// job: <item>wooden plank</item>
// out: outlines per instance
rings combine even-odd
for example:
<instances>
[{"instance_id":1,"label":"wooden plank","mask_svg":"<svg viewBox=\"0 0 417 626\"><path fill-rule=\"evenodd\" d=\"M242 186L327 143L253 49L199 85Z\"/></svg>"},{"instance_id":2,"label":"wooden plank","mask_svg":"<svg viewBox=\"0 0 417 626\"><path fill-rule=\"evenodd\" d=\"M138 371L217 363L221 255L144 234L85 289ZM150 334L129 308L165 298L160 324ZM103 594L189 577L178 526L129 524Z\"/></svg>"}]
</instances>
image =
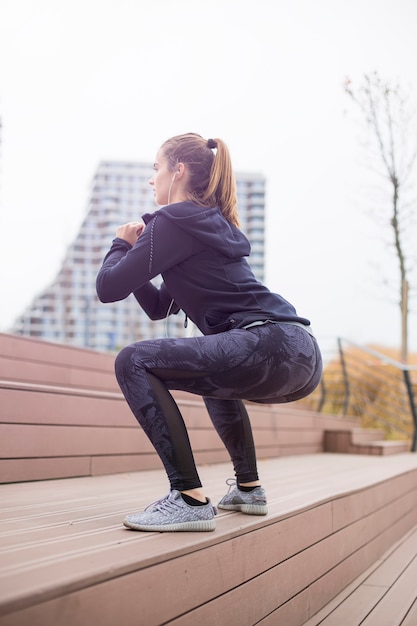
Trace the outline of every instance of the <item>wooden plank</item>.
<instances>
[{"instance_id":1,"label":"wooden plank","mask_svg":"<svg viewBox=\"0 0 417 626\"><path fill-rule=\"evenodd\" d=\"M401 624L401 626L415 626L417 623L417 598L413 603Z\"/></svg>"},{"instance_id":2,"label":"wooden plank","mask_svg":"<svg viewBox=\"0 0 417 626\"><path fill-rule=\"evenodd\" d=\"M416 516L414 512L410 512L404 517L399 519L382 533L364 545L359 554L354 553L347 559L340 562L334 570L312 584L310 588L310 595L309 604L312 616L303 626L315 626L319 623L323 626L336 626L347 623L358 624L363 622L346 621L346 617L349 613L351 606L355 604L354 597L361 585L356 580L358 576L372 566L390 547L394 543L414 526L416 525ZM374 608L374 600L368 595L369 602L366 613L367 614ZM339 590L345 586L350 585L350 593L345 595L343 591L339 594L337 588L339 584ZM364 599L364 592L360 591L359 603ZM380 593L386 592L383 587Z\"/></svg>"},{"instance_id":3,"label":"wooden plank","mask_svg":"<svg viewBox=\"0 0 417 626\"><path fill-rule=\"evenodd\" d=\"M382 480L380 484L374 487L370 495L366 492L358 493L354 493L342 499L335 501L333 507L334 522L335 528L340 528L354 521L370 514L373 510L381 508L390 503L394 503L405 495L411 492L413 495L412 501L417 502L417 495L414 475L406 473L394 478L389 478L390 489L388 489L386 481Z\"/></svg>"},{"instance_id":4,"label":"wooden plank","mask_svg":"<svg viewBox=\"0 0 417 626\"><path fill-rule=\"evenodd\" d=\"M322 436L322 432L315 430L302 430L298 431L281 429L268 431L264 430L259 430L254 426L253 431L256 445L258 446L280 444L278 445L285 446L294 445L302 447L303 446L312 444L317 445L321 444Z\"/></svg>"},{"instance_id":5,"label":"wooden plank","mask_svg":"<svg viewBox=\"0 0 417 626\"><path fill-rule=\"evenodd\" d=\"M312 454L317 454L322 452L321 445L313 443L304 445L283 445L279 444L274 446L256 446L257 456L260 459L264 459L288 456L306 456Z\"/></svg>"},{"instance_id":6,"label":"wooden plank","mask_svg":"<svg viewBox=\"0 0 417 626\"><path fill-rule=\"evenodd\" d=\"M105 397L85 395L72 395L64 392L54 393L45 393L34 391L26 391L3 389L1 393L2 406L1 411L1 421L12 423L70 425L131 426L136 421L122 395L116 399Z\"/></svg>"},{"instance_id":7,"label":"wooden plank","mask_svg":"<svg viewBox=\"0 0 417 626\"><path fill-rule=\"evenodd\" d=\"M110 353L100 352L94 350L32 338L17 335L0 333L0 354L7 358L11 361L18 360L60 364L64 363L68 366L81 367L87 369L111 371L114 367L114 361L115 355Z\"/></svg>"},{"instance_id":8,"label":"wooden plank","mask_svg":"<svg viewBox=\"0 0 417 626\"><path fill-rule=\"evenodd\" d=\"M3 356L0 356L0 378L4 380L16 380L34 383L40 383L67 386L74 386L82 388L88 388L108 390L119 390L113 373L109 371L91 370L84 369L78 366L72 368L64 363L55 365L50 363L31 361L23 361L7 359Z\"/></svg>"},{"instance_id":9,"label":"wooden plank","mask_svg":"<svg viewBox=\"0 0 417 626\"><path fill-rule=\"evenodd\" d=\"M91 476L119 473L122 472L129 472L146 471L152 469L157 469L161 468L162 464L157 454L153 452L149 454L117 455L95 456L90 459L90 472Z\"/></svg>"},{"instance_id":10,"label":"wooden plank","mask_svg":"<svg viewBox=\"0 0 417 626\"><path fill-rule=\"evenodd\" d=\"M80 457L42 458L0 459L0 483L20 482L29 480L33 481L44 480L47 476L48 479L61 478L65 478L90 475L91 467L91 461L90 457Z\"/></svg>"},{"instance_id":11,"label":"wooden plank","mask_svg":"<svg viewBox=\"0 0 417 626\"><path fill-rule=\"evenodd\" d=\"M374 558L371 566L356 578L331 601L306 622L304 626L315 626L319 624L326 626L336 626L346 623L362 624L364 619L373 612L378 603L384 598L391 586L395 585L400 575L416 557L417 553L416 537L417 533L417 528L414 522L415 516L411 510L407 515L407 519L401 518L382 535L378 536L367 546L368 552L373 550L374 546L383 540L388 549L379 559ZM412 531L407 531L408 520L411 520ZM391 624L401 623L394 620ZM377 552L381 552L381 545L380 545ZM315 589L311 589L315 596ZM398 542L398 536L402 538ZM414 584L415 579L411 577Z\"/></svg>"},{"instance_id":12,"label":"wooden plank","mask_svg":"<svg viewBox=\"0 0 417 626\"><path fill-rule=\"evenodd\" d=\"M417 553L417 528L413 532L409 533L406 537L395 546L395 550L385 558L379 566L367 579L365 585L391 587L399 577L411 564Z\"/></svg>"},{"instance_id":13,"label":"wooden plank","mask_svg":"<svg viewBox=\"0 0 417 626\"><path fill-rule=\"evenodd\" d=\"M386 582L386 592L381 600L363 622L364 626L390 626L394 624L402 624L410 609L416 602L417 560L415 553L417 532L412 534L411 541L407 541L368 578L363 587L367 589L377 586L381 587L381 580ZM399 568L404 568L396 578L394 573L398 573ZM387 571L390 565L394 567L392 571ZM414 550L411 554L406 548Z\"/></svg>"},{"instance_id":14,"label":"wooden plank","mask_svg":"<svg viewBox=\"0 0 417 626\"><path fill-rule=\"evenodd\" d=\"M360 595L367 595L369 601L367 607L367 613L364 618L360 623L364 626L391 626L394 624L402 624L409 611L411 606L415 603L416 599L417 561L416 558L395 582L390 588L372 586L366 583L360 587L353 600L357 599ZM378 603L371 601L372 596L375 595L375 590L379 591L381 596ZM331 626L332 622L326 622L326 626ZM369 612L369 607L373 608ZM333 622L339 624L343 622ZM344 616L339 613L340 617Z\"/></svg>"},{"instance_id":15,"label":"wooden plank","mask_svg":"<svg viewBox=\"0 0 417 626\"><path fill-rule=\"evenodd\" d=\"M402 574L396 582L385 594L369 615L362 622L363 626L391 626L394 624L402 624L409 611L410 607L416 602L417 561L413 561L408 570Z\"/></svg>"},{"instance_id":16,"label":"wooden plank","mask_svg":"<svg viewBox=\"0 0 417 626\"><path fill-rule=\"evenodd\" d=\"M376 605L381 599L386 591L384 588L376 587L367 587L361 586L351 596L323 621L321 622L323 626L340 626L343 624L364 624L365 619L369 613L370 609ZM393 624L399 624L399 622L391 622L389 626L393 626ZM313 619L311 624L316 623Z\"/></svg>"},{"instance_id":17,"label":"wooden plank","mask_svg":"<svg viewBox=\"0 0 417 626\"><path fill-rule=\"evenodd\" d=\"M149 453L155 450L142 430L134 425L130 428L102 428L74 426L57 426L0 424L0 458L48 457L79 456L111 454L122 454Z\"/></svg>"}]
</instances>

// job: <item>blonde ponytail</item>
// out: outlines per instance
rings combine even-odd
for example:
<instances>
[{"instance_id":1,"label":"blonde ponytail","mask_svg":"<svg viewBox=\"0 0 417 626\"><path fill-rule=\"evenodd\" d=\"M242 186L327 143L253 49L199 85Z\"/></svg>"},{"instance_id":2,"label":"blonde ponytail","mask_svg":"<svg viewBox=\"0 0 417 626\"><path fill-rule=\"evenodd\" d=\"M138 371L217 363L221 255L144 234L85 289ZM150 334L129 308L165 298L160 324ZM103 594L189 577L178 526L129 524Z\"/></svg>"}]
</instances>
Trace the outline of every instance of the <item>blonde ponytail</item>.
<instances>
[{"instance_id":1,"label":"blonde ponytail","mask_svg":"<svg viewBox=\"0 0 417 626\"><path fill-rule=\"evenodd\" d=\"M199 206L210 207L218 206L226 219L239 228L239 221L237 201L236 184L229 151L225 143L220 139L212 139L206 140L198 134L188 133L168 139L162 146L163 152L168 161L170 169L174 170L178 163L183 163L187 166L189 173L189 186L188 195L190 200Z\"/></svg>"},{"instance_id":2,"label":"blonde ponytail","mask_svg":"<svg viewBox=\"0 0 417 626\"><path fill-rule=\"evenodd\" d=\"M203 201L212 197L214 197L225 218L234 225L239 226L239 222L237 202L236 185L235 176L233 170L229 151L225 143L220 138L211 140L216 147L216 153L211 167L209 184L203 197Z\"/></svg>"}]
</instances>

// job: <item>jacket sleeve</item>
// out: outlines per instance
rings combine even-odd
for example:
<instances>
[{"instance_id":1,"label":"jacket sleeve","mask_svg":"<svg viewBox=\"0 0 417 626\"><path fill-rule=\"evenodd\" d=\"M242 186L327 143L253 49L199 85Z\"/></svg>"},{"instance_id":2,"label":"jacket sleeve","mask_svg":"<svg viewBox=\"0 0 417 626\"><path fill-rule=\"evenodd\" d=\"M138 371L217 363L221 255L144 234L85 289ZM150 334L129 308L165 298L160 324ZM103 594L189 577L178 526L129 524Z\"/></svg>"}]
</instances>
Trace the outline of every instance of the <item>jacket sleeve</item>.
<instances>
[{"instance_id":1,"label":"jacket sleeve","mask_svg":"<svg viewBox=\"0 0 417 626\"><path fill-rule=\"evenodd\" d=\"M96 286L97 294L101 302L113 302L125 299L132 293L140 289L156 276L180 263L193 254L193 242L192 237L188 235L164 216L156 214L154 218L150 221L133 247L126 241L118 238L114 239L111 247L105 258L96 278Z\"/></svg>"},{"instance_id":2,"label":"jacket sleeve","mask_svg":"<svg viewBox=\"0 0 417 626\"><path fill-rule=\"evenodd\" d=\"M173 300L164 283L163 282L159 288L150 282L148 282L142 287L134 291L133 294L141 307L151 320L155 320L164 319L168 314L175 314L179 312L180 308Z\"/></svg>"}]
</instances>

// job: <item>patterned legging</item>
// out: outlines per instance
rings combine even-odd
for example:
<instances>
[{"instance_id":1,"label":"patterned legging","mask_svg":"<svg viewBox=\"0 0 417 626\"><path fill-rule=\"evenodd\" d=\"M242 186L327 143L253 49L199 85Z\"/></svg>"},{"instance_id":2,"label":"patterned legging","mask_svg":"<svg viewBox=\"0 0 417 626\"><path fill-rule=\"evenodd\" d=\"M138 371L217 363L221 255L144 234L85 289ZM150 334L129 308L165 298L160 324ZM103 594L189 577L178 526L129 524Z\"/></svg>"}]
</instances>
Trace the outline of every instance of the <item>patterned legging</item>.
<instances>
[{"instance_id":1,"label":"patterned legging","mask_svg":"<svg viewBox=\"0 0 417 626\"><path fill-rule=\"evenodd\" d=\"M183 491L201 486L186 428L180 412L169 390L181 390L202 396L213 424L230 456L238 482L243 483L258 480L255 449L250 422L243 400L265 403L282 403L297 400L311 393L319 383L322 371L322 360L316 340L306 331L298 326L272 323L245 329L238 329L214 335L183 338L165 338L138 342L124 348L116 358L115 369L119 385L134 415L155 448L165 468L172 489Z\"/></svg>"}]
</instances>

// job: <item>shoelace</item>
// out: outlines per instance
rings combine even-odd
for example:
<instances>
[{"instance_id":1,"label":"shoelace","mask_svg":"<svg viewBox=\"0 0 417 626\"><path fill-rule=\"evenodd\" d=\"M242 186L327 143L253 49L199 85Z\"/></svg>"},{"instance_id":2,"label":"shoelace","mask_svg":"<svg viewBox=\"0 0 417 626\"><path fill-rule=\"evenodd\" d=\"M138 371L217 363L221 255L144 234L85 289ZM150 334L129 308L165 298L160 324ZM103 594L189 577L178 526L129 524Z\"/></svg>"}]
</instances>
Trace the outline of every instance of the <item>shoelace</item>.
<instances>
[{"instance_id":1,"label":"shoelace","mask_svg":"<svg viewBox=\"0 0 417 626\"><path fill-rule=\"evenodd\" d=\"M227 480L226 478L226 483L229 487L228 494L233 489L231 488L237 487L237 482L236 480L232 478L228 478Z\"/></svg>"},{"instance_id":2,"label":"shoelace","mask_svg":"<svg viewBox=\"0 0 417 626\"><path fill-rule=\"evenodd\" d=\"M168 492L165 496L148 505L144 510L147 511L151 510L155 510L162 513L169 513L180 508L181 508L178 503L170 498L172 492ZM215 516L217 513L217 509L213 505L213 509Z\"/></svg>"},{"instance_id":3,"label":"shoelace","mask_svg":"<svg viewBox=\"0 0 417 626\"><path fill-rule=\"evenodd\" d=\"M149 504L144 510L147 511L154 509L158 511L168 511L173 510L178 508L178 504L170 499L171 492L168 492L165 496Z\"/></svg>"}]
</instances>

